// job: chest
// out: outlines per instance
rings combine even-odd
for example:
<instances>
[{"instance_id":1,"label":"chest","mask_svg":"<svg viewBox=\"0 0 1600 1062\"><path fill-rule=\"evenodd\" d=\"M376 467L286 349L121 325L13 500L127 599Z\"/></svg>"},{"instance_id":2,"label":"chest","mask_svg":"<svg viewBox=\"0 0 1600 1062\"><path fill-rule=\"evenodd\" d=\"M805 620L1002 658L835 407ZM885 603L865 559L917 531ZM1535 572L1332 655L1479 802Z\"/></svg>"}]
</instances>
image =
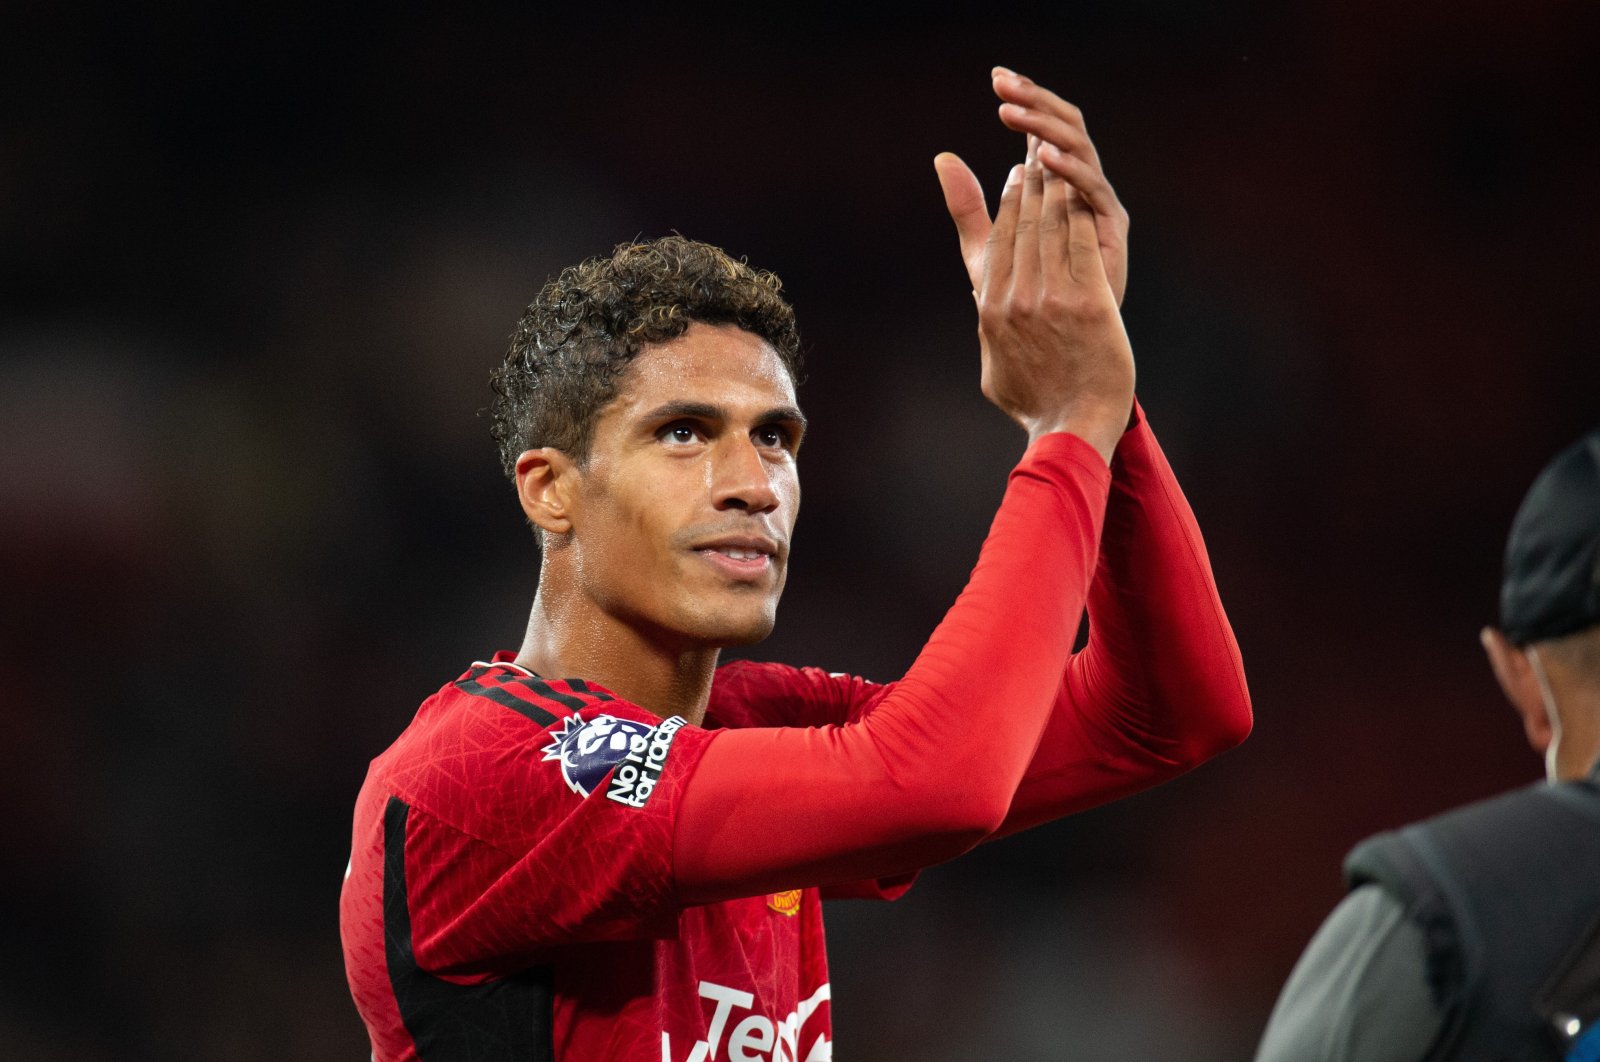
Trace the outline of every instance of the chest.
<instances>
[{"instance_id":1,"label":"chest","mask_svg":"<svg viewBox=\"0 0 1600 1062\"><path fill-rule=\"evenodd\" d=\"M803 1062L815 1047L831 1043L830 993L819 898L815 889L793 894L772 894L686 909L680 916L677 938L587 950L582 967L556 967L557 1038L573 1049L565 1057L660 1057L666 1062L700 1062L726 1058L744 1062L775 1062L778 1058Z\"/></svg>"}]
</instances>

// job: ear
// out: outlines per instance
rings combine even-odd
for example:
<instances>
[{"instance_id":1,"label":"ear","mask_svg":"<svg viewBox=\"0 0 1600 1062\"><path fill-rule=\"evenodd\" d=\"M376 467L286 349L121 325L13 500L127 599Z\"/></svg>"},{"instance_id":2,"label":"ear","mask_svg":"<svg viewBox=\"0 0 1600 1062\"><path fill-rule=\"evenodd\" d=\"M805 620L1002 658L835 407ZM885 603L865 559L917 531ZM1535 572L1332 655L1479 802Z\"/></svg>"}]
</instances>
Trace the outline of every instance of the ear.
<instances>
[{"instance_id":1,"label":"ear","mask_svg":"<svg viewBox=\"0 0 1600 1062\"><path fill-rule=\"evenodd\" d=\"M576 485L581 473L573 461L562 451L549 447L525 451L518 457L516 465L516 483L521 507L533 525L546 533L560 535L572 529L572 507Z\"/></svg>"},{"instance_id":2,"label":"ear","mask_svg":"<svg viewBox=\"0 0 1600 1062\"><path fill-rule=\"evenodd\" d=\"M1514 645L1497 628L1485 627L1480 633L1480 639L1495 675L1505 695L1521 717L1529 744L1537 754L1544 755L1552 736L1552 728L1535 674L1524 650Z\"/></svg>"}]
</instances>

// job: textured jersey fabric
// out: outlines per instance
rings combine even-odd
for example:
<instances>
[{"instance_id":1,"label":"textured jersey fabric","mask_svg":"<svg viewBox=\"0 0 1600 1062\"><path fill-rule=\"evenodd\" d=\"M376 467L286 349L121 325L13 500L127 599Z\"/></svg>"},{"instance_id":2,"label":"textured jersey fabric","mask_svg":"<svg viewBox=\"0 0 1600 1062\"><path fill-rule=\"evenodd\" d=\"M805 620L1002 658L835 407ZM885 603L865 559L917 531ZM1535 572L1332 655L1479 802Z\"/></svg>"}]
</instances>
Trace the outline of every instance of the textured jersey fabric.
<instances>
[{"instance_id":1,"label":"textured jersey fabric","mask_svg":"<svg viewBox=\"0 0 1600 1062\"><path fill-rule=\"evenodd\" d=\"M671 874L672 825L684 786L711 732L667 723L595 686L575 681L547 682L504 662L476 666L427 701L401 739L375 762L358 804L352 865L342 911L348 976L378 1059L524 1059L703 1058L716 1044L718 1057L826 1057L829 1027L827 972L817 891L760 896L684 910L676 901ZM617 772L632 767L641 773L630 793L615 787Z\"/></svg>"}]
</instances>

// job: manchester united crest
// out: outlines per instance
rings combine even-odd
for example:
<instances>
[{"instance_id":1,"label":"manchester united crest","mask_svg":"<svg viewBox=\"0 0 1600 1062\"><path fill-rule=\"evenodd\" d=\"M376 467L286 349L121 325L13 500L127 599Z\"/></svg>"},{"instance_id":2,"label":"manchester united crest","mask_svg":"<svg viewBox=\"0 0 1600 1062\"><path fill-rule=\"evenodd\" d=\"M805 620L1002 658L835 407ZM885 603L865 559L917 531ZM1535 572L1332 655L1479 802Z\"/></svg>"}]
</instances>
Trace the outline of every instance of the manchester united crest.
<instances>
[{"instance_id":1,"label":"manchester united crest","mask_svg":"<svg viewBox=\"0 0 1600 1062\"><path fill-rule=\"evenodd\" d=\"M789 890L770 894L767 899L767 906L773 911L782 915L792 917L798 914L801 904L802 890Z\"/></svg>"}]
</instances>

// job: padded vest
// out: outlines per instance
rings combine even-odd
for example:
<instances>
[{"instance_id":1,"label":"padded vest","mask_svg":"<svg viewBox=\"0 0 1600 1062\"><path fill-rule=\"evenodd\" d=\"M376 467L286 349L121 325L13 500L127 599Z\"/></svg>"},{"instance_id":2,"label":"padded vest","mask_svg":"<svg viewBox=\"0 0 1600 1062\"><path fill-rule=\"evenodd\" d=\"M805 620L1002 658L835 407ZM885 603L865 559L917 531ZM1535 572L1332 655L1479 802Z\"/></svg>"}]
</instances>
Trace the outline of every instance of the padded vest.
<instances>
[{"instance_id":1,"label":"padded vest","mask_svg":"<svg viewBox=\"0 0 1600 1062\"><path fill-rule=\"evenodd\" d=\"M1427 977L1445 1022L1426 1059L1430 1062L1516 1062L1560 1059L1571 1049L1556 1036L1556 1014L1571 1014L1583 1020L1583 1040L1593 1044L1600 1024L1600 791L1593 780L1559 785L1539 783L1368 840L1357 846L1345 861L1345 873L1351 887L1376 882L1399 899L1428 942Z\"/></svg>"}]
</instances>

